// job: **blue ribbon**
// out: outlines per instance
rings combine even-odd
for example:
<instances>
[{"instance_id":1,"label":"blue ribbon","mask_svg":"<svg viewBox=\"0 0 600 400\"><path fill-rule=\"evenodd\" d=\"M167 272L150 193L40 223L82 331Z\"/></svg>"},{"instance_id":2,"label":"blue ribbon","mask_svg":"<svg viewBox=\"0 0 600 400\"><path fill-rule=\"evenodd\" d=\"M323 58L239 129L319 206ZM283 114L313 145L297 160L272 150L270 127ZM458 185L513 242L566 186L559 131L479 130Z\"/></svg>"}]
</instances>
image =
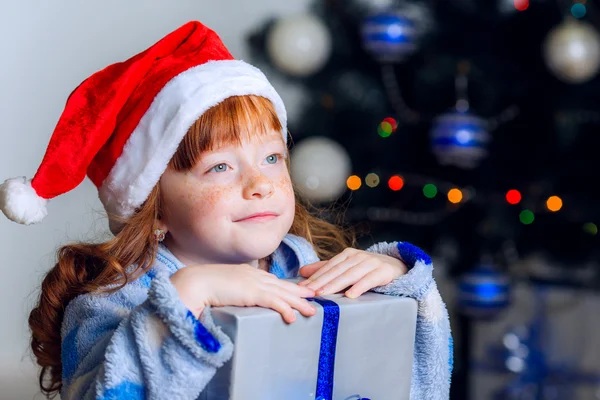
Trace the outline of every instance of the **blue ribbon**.
<instances>
[{"instance_id":1,"label":"blue ribbon","mask_svg":"<svg viewBox=\"0 0 600 400\"><path fill-rule=\"evenodd\" d=\"M316 400L332 400L333 394L334 372L335 357L336 349L340 310L338 305L334 301L318 298L311 298L307 300L316 302L322 306L324 313L318 367L318 372L316 394Z\"/></svg>"},{"instance_id":2,"label":"blue ribbon","mask_svg":"<svg viewBox=\"0 0 600 400\"><path fill-rule=\"evenodd\" d=\"M333 400L333 395L334 373L335 359L340 310L338 304L333 301L320 298L307 298L308 301L314 301L322 306L324 313L319 357L316 395L315 400ZM349 396L348 400L370 400L359 395Z\"/></svg>"}]
</instances>

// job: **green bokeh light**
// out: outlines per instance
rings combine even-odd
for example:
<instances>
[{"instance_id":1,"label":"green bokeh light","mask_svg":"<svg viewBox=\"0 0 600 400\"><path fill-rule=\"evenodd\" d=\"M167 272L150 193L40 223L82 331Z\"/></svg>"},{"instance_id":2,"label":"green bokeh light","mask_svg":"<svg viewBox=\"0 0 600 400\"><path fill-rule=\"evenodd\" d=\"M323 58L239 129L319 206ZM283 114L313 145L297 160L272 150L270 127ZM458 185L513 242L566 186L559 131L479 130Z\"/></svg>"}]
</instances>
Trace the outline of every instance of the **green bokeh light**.
<instances>
[{"instance_id":1,"label":"green bokeh light","mask_svg":"<svg viewBox=\"0 0 600 400\"><path fill-rule=\"evenodd\" d=\"M594 236L598 233L598 228L596 224L590 222L583 224L583 230L587 233Z\"/></svg>"},{"instance_id":2,"label":"green bokeh light","mask_svg":"<svg viewBox=\"0 0 600 400\"><path fill-rule=\"evenodd\" d=\"M532 224L534 221L535 217L533 212L529 210L524 210L520 213L519 218L521 222L522 223L526 225Z\"/></svg>"},{"instance_id":3,"label":"green bokeh light","mask_svg":"<svg viewBox=\"0 0 600 400\"><path fill-rule=\"evenodd\" d=\"M437 194L438 190L436 186L432 184L426 184L423 188L423 192L426 198L434 198Z\"/></svg>"},{"instance_id":4,"label":"green bokeh light","mask_svg":"<svg viewBox=\"0 0 600 400\"><path fill-rule=\"evenodd\" d=\"M390 124L386 122L379 124L377 130L378 133L381 137L386 138L390 136L392 132L392 128Z\"/></svg>"}]
</instances>

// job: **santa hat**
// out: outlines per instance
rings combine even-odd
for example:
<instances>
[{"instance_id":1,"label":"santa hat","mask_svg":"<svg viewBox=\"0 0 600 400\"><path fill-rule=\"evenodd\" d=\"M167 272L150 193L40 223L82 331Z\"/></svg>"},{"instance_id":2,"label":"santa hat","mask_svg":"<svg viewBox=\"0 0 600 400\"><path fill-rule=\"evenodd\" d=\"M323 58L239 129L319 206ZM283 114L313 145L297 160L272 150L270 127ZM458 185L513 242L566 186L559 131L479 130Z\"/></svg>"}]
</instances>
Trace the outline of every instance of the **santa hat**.
<instances>
[{"instance_id":1,"label":"santa hat","mask_svg":"<svg viewBox=\"0 0 600 400\"><path fill-rule=\"evenodd\" d=\"M261 71L243 61L234 59L215 32L194 20L171 33L146 50L125 61L111 65L88 78L73 91L53 133L41 164L32 180L21 177L7 180L0 187L0 208L9 219L22 224L37 223L45 217L47 200L74 189L87 175L98 188L100 199L107 212L128 218L145 200L158 181L188 130L205 111L232 96L245 95L257 95L270 99L281 122L284 141L286 140L286 113L282 100ZM119 229L111 225L113 232Z\"/></svg>"}]
</instances>

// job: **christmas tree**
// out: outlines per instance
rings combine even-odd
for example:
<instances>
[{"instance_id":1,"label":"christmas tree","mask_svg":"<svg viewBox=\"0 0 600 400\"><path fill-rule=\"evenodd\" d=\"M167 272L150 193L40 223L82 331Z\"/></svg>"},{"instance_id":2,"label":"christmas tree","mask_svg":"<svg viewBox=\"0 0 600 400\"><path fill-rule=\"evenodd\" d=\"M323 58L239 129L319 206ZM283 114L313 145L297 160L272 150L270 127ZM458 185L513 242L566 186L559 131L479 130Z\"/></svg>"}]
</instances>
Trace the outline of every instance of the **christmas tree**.
<instances>
[{"instance_id":1,"label":"christmas tree","mask_svg":"<svg viewBox=\"0 0 600 400\"><path fill-rule=\"evenodd\" d=\"M474 0L401 2L386 0L316 1L310 14L271 21L250 38L253 62L304 92L299 114L290 117L290 130L300 157L294 178L301 191L318 205L329 205L334 200L346 209L346 221L369 233L368 240L400 238L415 242L432 252L448 243L458 251L451 264L453 274L477 264L483 255L497 256L510 244L521 256L540 251L564 264L576 265L598 257L597 225L600 215L596 185L600 172L595 163L598 158L599 89L600 41L593 19L600 11L593 2L584 3L516 0L478 1Z\"/></svg>"},{"instance_id":2,"label":"christmas tree","mask_svg":"<svg viewBox=\"0 0 600 400\"><path fill-rule=\"evenodd\" d=\"M344 222L357 228L364 245L376 240L403 240L418 244L442 262L449 277L460 277L483 263L493 266L496 276L508 276L515 261L537 254L564 272L543 276L543 283L600 288L599 254L600 194L597 188L600 115L600 34L600 1L501 0L405 1L383 0L316 0L308 14L271 20L249 38L252 58L273 79L295 94L296 111L290 117L289 127L295 144L292 150L292 176L301 193L319 207L344 210ZM452 398L467 399L469 318L461 317ZM532 382L542 387L545 375L534 378L519 376L507 391L519 392L519 388ZM592 263L598 270L586 279L571 279L574 271ZM494 289L499 294L508 284L498 277ZM575 371L567 381L586 380ZM541 278L520 273L535 283ZM496 306L507 306L504 298Z\"/></svg>"}]
</instances>

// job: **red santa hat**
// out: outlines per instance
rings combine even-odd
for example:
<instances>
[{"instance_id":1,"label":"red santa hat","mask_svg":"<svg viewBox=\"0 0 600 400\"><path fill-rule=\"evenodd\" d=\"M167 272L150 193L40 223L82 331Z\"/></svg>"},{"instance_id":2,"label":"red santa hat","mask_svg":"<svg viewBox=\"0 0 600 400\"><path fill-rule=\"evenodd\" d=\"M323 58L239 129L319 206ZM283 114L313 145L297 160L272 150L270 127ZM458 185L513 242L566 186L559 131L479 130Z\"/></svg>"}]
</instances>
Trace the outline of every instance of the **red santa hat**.
<instances>
[{"instance_id":1,"label":"red santa hat","mask_svg":"<svg viewBox=\"0 0 600 400\"><path fill-rule=\"evenodd\" d=\"M194 20L171 33L146 50L125 61L111 65L94 74L79 85L71 95L53 133L43 160L33 179L28 180L24 177L9 179L0 186L0 208L9 219L22 224L37 223L45 217L47 200L74 189L88 175L98 189L99 197L107 212L128 218L145 200L160 178L189 128L206 111L231 96L244 95L259 95L271 101L283 127L282 133L285 142L287 118L282 100L260 70L240 60L235 60L215 32Z\"/></svg>"}]
</instances>

